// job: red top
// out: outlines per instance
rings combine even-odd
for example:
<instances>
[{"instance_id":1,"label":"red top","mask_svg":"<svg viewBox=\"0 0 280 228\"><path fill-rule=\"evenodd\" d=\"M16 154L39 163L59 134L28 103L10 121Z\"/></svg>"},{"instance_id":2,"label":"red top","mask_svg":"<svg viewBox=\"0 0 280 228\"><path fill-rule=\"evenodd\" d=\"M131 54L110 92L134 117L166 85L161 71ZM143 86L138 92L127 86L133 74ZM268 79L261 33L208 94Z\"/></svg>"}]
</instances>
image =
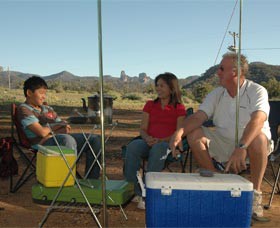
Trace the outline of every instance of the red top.
<instances>
[{"instance_id":1,"label":"red top","mask_svg":"<svg viewBox=\"0 0 280 228\"><path fill-rule=\"evenodd\" d=\"M143 112L145 112L149 114L149 120L147 133L151 136L157 138L165 138L170 136L175 132L177 125L177 121L178 117L186 115L186 111L184 105L182 104L178 104L177 103L176 108L171 104L165 106L163 110L161 107L161 103L150 100L145 105L143 109Z\"/></svg>"}]
</instances>

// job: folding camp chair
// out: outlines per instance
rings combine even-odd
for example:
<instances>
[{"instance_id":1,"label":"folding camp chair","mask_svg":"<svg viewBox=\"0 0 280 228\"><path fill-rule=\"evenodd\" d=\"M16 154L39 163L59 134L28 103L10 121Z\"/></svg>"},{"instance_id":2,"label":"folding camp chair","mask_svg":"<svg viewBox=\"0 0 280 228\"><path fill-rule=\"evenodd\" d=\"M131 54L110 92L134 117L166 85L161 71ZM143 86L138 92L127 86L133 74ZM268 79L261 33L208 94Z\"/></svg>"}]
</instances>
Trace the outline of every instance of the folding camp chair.
<instances>
[{"instance_id":1,"label":"folding camp chair","mask_svg":"<svg viewBox=\"0 0 280 228\"><path fill-rule=\"evenodd\" d=\"M188 162L189 157L190 159L190 164L189 171L191 174L192 170L192 156L190 148L187 142L186 138L184 139L183 140L183 152L181 152L181 156L177 159L172 156L172 154L169 154L166 159L165 164L165 168L171 172L173 172L173 171L170 166L171 164L175 162L179 162L181 167L181 172L184 173L186 172L186 166Z\"/></svg>"},{"instance_id":2,"label":"folding camp chair","mask_svg":"<svg viewBox=\"0 0 280 228\"><path fill-rule=\"evenodd\" d=\"M175 162L179 162L181 167L181 172L184 173L186 172L186 166L188 162L189 157L190 159L190 172L192 172L192 156L191 151L186 138L184 138L183 141L183 151L181 154L180 158L176 159L177 158L173 158L171 153L167 155L164 168L168 169L171 172L173 172L170 166L170 164L174 163ZM123 160L127 159L126 158L126 149L128 144L134 140L139 139L141 139L141 136L136 136L138 137L135 137L127 144L123 146L122 147L122 156ZM147 159L143 159L142 165L141 167L143 171L143 175L144 177L146 163ZM193 113L193 108L191 107L186 110L186 116L192 115ZM123 167L123 174L124 172L125 166L125 162L124 162Z\"/></svg>"},{"instance_id":3,"label":"folding camp chair","mask_svg":"<svg viewBox=\"0 0 280 228\"><path fill-rule=\"evenodd\" d=\"M280 160L279 146L280 140L280 132L279 130L278 132L279 136L276 142L274 151L273 151L269 157L268 162L270 167L271 167L273 178L274 183L272 185L269 181L268 183L272 186L272 190L270 194L269 204L264 206L266 207L264 208L269 209L272 203L273 198L275 193L280 193L279 179L280 175L280 163L279 161L277 172L275 169L275 164L277 160ZM278 128L280 130L280 124ZM276 190L277 188L277 192Z\"/></svg>"},{"instance_id":4,"label":"folding camp chair","mask_svg":"<svg viewBox=\"0 0 280 228\"><path fill-rule=\"evenodd\" d=\"M184 139L183 142L183 151L181 152L181 156L178 158L174 158L171 153L168 154L165 161L164 168L162 169L166 169L170 172L173 172L172 167L171 169L170 165L175 162L180 164L181 168L181 172L184 173L186 172L186 168L188 161L189 158L190 160L190 167L189 171L191 174L192 170L192 156L191 151L189 147L186 139ZM141 168L143 172L143 176L146 171L146 165L147 159L145 158L143 158L142 163L140 168ZM123 146L122 147L122 156L123 160L125 160L126 148L127 145ZM134 138L129 142L129 143L134 140L142 137L139 136ZM125 163L124 161L123 168L123 172L124 174L125 167Z\"/></svg>"},{"instance_id":5,"label":"folding camp chair","mask_svg":"<svg viewBox=\"0 0 280 228\"><path fill-rule=\"evenodd\" d=\"M34 161L36 157L37 151L37 150L31 148L31 146L18 120L16 115L17 111L17 107L15 103L11 103L11 137L12 137L14 141L13 146L13 153L15 147L16 149L20 155L20 157L22 157L25 164L26 165L22 173L19 178L16 182L17 183L13 184L13 175L10 176L10 192L14 193L19 190L19 188L23 186L31 177L35 176L36 167L35 166Z\"/></svg>"},{"instance_id":6,"label":"folding camp chair","mask_svg":"<svg viewBox=\"0 0 280 228\"><path fill-rule=\"evenodd\" d=\"M181 152L181 156L178 158L173 158L173 157L171 153L168 154L166 158L164 168L162 169L166 169L170 172L173 172L172 167L171 169L170 165L175 162L180 164L181 172L184 173L186 172L186 167L188 163L188 159L190 158L190 167L189 172L192 172L192 156L191 151L187 143L187 141L185 138L183 141L183 152ZM124 162L123 163L123 173L125 173L125 162L127 150L127 145L134 140L139 139L142 137L138 136L134 138L126 145L122 146L122 158ZM147 158L143 158L142 163L140 167L141 170L142 168L142 176L144 176L146 169Z\"/></svg>"},{"instance_id":7,"label":"folding camp chair","mask_svg":"<svg viewBox=\"0 0 280 228\"><path fill-rule=\"evenodd\" d=\"M280 173L280 165L279 163L277 173L275 169L275 164L278 159L279 161L280 153L279 143L280 141L280 120L279 116L280 110L280 101L270 101L269 104L270 104L270 108L269 123L271 130L272 138L274 142L274 149L272 153L270 155L268 159L268 165L270 166L273 176L273 184L268 181L267 181L272 187L272 189L270 195L270 199L268 205L264 205L266 209L269 209L272 203L273 198L275 193L280 193L279 179Z\"/></svg>"},{"instance_id":8,"label":"folding camp chair","mask_svg":"<svg viewBox=\"0 0 280 228\"><path fill-rule=\"evenodd\" d=\"M191 150L189 146L186 138L185 137L182 141L183 145L183 152L181 153L181 157L178 159L173 158L171 154L167 157L165 165L165 169L166 167L171 173L172 171L172 170L169 166L170 164L174 162L178 162L179 160L181 167L181 172L184 173L186 172L186 166L188 162L188 159L190 159L189 162L189 171L191 174L192 170L192 155ZM187 117L193 114L193 112L194 112L192 107L191 107L186 110L186 117Z\"/></svg>"}]
</instances>

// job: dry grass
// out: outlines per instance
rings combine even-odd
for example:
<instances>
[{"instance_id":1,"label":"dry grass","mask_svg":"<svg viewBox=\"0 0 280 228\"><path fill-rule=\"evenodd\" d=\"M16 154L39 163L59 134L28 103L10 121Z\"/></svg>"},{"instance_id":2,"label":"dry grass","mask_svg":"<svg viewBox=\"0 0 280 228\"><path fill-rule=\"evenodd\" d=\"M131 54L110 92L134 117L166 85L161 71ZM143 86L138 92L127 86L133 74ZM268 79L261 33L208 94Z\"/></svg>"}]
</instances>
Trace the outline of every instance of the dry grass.
<instances>
[{"instance_id":1,"label":"dry grass","mask_svg":"<svg viewBox=\"0 0 280 228\"><path fill-rule=\"evenodd\" d=\"M81 109L82 105L81 98L86 98L93 95L94 93L83 92L83 93L75 91L66 91L59 93L53 90L48 90L47 97L47 102L52 106L71 107ZM154 99L156 96L149 94L136 94L141 97L137 100L122 99L122 95L114 91L107 93L115 98L114 102L114 108L118 109L137 110L141 110L146 101L150 99ZM18 103L24 102L25 99L23 93L22 89L12 89L10 90L6 88L0 88L0 104L9 104L13 102ZM183 96L183 100L186 107L192 107L197 108L198 104L193 102L189 99Z\"/></svg>"}]
</instances>

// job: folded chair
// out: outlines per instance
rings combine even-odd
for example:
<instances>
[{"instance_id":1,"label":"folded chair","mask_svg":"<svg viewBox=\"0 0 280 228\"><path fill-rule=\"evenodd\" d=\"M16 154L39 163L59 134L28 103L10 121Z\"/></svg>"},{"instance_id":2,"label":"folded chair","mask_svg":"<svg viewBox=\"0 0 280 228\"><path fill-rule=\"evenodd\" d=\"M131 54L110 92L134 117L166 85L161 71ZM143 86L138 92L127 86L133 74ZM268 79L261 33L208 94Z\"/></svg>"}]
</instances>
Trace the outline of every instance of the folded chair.
<instances>
[{"instance_id":1,"label":"folded chair","mask_svg":"<svg viewBox=\"0 0 280 228\"><path fill-rule=\"evenodd\" d=\"M271 183L267 181L272 187L272 189L270 195L270 199L268 205L264 205L266 209L269 209L272 203L273 198L275 193L280 193L279 179L280 173L280 162L278 165L278 169L275 170L275 164L277 164L277 159L279 163L280 157L280 150L279 146L280 138L280 120L279 116L280 110L280 101L270 101L269 104L270 104L270 108L269 123L271 130L272 138L274 142L274 149L272 153L270 155L268 159L268 165L270 166L272 173L273 179L273 183Z\"/></svg>"},{"instance_id":2,"label":"folded chair","mask_svg":"<svg viewBox=\"0 0 280 228\"><path fill-rule=\"evenodd\" d=\"M34 163L35 157L36 159L37 150L31 148L31 146L17 118L16 111L17 113L17 107L15 103L11 103L11 137L12 137L14 141L13 146L13 153L15 148L16 149L23 160L25 164L25 167L20 175L19 179L18 179L14 185L13 180L14 182L12 174L10 177L10 192L14 193L20 189L31 177L35 176L36 170L35 164ZM31 152L31 157L30 155Z\"/></svg>"}]
</instances>

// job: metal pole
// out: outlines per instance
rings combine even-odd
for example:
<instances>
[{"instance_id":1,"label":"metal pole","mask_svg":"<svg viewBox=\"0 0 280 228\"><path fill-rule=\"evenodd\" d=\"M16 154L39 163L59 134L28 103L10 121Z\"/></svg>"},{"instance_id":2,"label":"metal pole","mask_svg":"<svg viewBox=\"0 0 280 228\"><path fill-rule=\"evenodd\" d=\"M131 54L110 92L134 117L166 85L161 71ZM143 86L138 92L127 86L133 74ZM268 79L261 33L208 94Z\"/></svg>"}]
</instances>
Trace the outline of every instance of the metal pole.
<instances>
[{"instance_id":1,"label":"metal pole","mask_svg":"<svg viewBox=\"0 0 280 228\"><path fill-rule=\"evenodd\" d=\"M106 190L106 177L105 156L105 142L104 121L104 110L103 105L104 107L103 99L104 95L103 94L103 71L102 50L102 25L101 4L101 0L97 1L98 8L97 6L98 12L98 36L99 56L99 71L100 91L100 105L101 111L100 115L101 129L101 140L102 160L102 191L103 211L103 225L104 227L108 227L107 213Z\"/></svg>"},{"instance_id":2,"label":"metal pole","mask_svg":"<svg viewBox=\"0 0 280 228\"><path fill-rule=\"evenodd\" d=\"M240 57L241 53L241 42L242 32L241 34L242 28L242 0L240 0L240 6L239 23L239 39L238 56L238 74L237 87L236 104L236 121L235 138L235 145L238 146L239 142L239 131L238 133L239 127L239 113L240 99L239 95L240 96L239 90L240 84L241 66L241 61Z\"/></svg>"}]
</instances>

